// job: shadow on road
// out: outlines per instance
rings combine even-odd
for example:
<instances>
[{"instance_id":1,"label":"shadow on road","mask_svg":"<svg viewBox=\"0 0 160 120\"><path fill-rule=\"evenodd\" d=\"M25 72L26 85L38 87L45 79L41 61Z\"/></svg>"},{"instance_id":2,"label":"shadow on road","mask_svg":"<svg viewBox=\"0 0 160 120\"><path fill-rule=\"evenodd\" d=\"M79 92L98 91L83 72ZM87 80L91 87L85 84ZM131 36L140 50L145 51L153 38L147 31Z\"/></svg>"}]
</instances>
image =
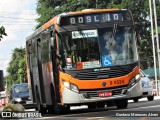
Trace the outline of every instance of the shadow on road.
<instances>
[{"instance_id":1,"label":"shadow on road","mask_svg":"<svg viewBox=\"0 0 160 120\"><path fill-rule=\"evenodd\" d=\"M93 113L95 113L93 114L92 115L93 115L94 118L95 115L94 115L97 111L98 112L103 112L104 110L104 112L112 110L116 110L118 108L115 106L111 107L109 107L94 109L90 109L86 108L76 109L71 110L66 113L60 115L54 114L42 114L43 117L57 116L61 117L60 116L64 117L62 116L72 117L74 116L79 117L83 117L88 115L86 114L90 114L91 115L92 112ZM90 116L91 118L92 116Z\"/></svg>"}]
</instances>

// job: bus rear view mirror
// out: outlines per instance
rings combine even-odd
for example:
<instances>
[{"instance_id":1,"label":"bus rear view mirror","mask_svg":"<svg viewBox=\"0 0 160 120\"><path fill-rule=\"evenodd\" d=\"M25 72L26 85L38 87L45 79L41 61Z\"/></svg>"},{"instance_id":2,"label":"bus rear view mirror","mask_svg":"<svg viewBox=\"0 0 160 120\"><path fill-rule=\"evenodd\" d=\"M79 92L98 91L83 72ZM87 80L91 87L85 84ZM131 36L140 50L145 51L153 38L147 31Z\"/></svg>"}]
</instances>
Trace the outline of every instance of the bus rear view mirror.
<instances>
[{"instance_id":1,"label":"bus rear view mirror","mask_svg":"<svg viewBox=\"0 0 160 120\"><path fill-rule=\"evenodd\" d=\"M55 38L53 37L50 38L50 43L51 49L54 49L55 47Z\"/></svg>"}]
</instances>

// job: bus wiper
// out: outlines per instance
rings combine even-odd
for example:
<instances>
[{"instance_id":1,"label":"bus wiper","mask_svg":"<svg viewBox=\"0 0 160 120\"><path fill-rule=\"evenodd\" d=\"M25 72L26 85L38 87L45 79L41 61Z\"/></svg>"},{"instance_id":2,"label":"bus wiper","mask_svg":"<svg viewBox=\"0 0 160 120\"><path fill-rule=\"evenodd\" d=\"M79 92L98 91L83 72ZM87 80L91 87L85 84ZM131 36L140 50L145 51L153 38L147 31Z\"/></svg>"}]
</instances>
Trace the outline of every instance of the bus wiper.
<instances>
[{"instance_id":1,"label":"bus wiper","mask_svg":"<svg viewBox=\"0 0 160 120\"><path fill-rule=\"evenodd\" d=\"M115 39L115 33L116 35L118 25L116 24L114 24L113 31L113 35Z\"/></svg>"}]
</instances>

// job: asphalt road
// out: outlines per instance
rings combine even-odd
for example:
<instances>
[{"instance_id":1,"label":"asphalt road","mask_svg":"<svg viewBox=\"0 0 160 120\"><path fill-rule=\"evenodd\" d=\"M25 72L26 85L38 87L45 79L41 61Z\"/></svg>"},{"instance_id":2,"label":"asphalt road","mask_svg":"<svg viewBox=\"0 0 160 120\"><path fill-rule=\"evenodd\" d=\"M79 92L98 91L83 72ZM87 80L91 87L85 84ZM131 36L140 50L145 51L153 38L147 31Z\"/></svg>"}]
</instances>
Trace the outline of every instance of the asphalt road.
<instances>
[{"instance_id":1,"label":"asphalt road","mask_svg":"<svg viewBox=\"0 0 160 120\"><path fill-rule=\"evenodd\" d=\"M27 118L25 119L30 119L49 120L114 120L125 120L123 119L130 120L151 120L159 120L160 118L160 99L159 95L158 97L156 96L154 101L148 101L147 98L140 99L138 103L135 103L131 100L129 100L128 108L126 109L124 109L118 110L116 106L110 107L106 107L103 109L98 109L90 110L86 107L88 106L74 107L72 107L70 112L67 114L62 115L50 114L42 114L42 117L38 118ZM34 112L33 109L32 110L28 110L28 112Z\"/></svg>"},{"instance_id":2,"label":"asphalt road","mask_svg":"<svg viewBox=\"0 0 160 120\"><path fill-rule=\"evenodd\" d=\"M125 119L130 120L134 119L145 120L159 120L160 118L160 97L156 97L154 101L148 101L147 98L140 99L138 103L135 103L131 100L129 100L128 108L127 109L123 109L119 110L115 107L117 106L111 107L107 107L103 109L99 109L89 110L88 111L87 106L77 107L72 108L70 113L65 115L45 114L41 116L43 117L38 119L44 119L49 120L53 119L54 120L113 120L111 119L117 120L121 120Z\"/></svg>"}]
</instances>

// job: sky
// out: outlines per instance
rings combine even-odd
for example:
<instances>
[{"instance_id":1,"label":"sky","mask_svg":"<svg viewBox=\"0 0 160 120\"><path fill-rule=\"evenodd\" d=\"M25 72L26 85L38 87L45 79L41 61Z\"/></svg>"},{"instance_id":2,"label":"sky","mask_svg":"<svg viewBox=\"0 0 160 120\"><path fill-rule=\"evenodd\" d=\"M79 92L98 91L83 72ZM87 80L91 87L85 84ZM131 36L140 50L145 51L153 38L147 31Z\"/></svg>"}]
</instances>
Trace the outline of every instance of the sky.
<instances>
[{"instance_id":1,"label":"sky","mask_svg":"<svg viewBox=\"0 0 160 120\"><path fill-rule=\"evenodd\" d=\"M6 69L8 66L8 64L11 59L12 53L15 48L18 48L25 47L26 37L33 33L36 25L36 20L35 20L37 17L36 10L37 0L0 0L0 27L3 26L5 27L6 32L8 36L3 36L3 38L0 42L0 70L3 70L4 72L4 76L8 74L7 73Z\"/></svg>"}]
</instances>

